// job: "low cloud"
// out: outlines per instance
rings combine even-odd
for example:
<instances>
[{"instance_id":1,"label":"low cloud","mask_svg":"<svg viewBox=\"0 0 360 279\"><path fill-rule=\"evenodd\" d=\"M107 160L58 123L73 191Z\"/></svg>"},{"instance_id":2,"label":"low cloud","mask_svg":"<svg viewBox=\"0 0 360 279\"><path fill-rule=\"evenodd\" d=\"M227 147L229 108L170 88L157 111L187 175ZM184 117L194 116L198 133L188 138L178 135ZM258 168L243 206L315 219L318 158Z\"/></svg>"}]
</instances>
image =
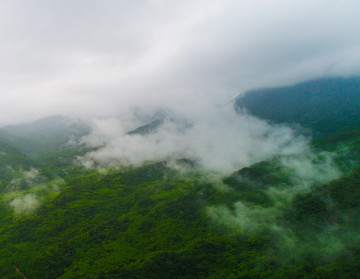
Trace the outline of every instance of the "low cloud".
<instances>
[{"instance_id":1,"label":"low cloud","mask_svg":"<svg viewBox=\"0 0 360 279\"><path fill-rule=\"evenodd\" d=\"M325 0L321 1L297 0L292 1L244 0L205 1L199 0L171 2L162 0L140 1L75 1L63 0L61 4L54 2L14 0L0 4L0 34L1 84L0 120L4 124L26 121L52 114L77 114L89 116L105 116L114 115L131 106L151 107L160 106L190 106L198 101L193 98L217 100L223 98L228 99L246 90L258 87L285 85L313 78L332 75L355 75L360 73L360 38L354 35L360 33L359 2L354 0L344 1Z\"/></svg>"},{"instance_id":2,"label":"low cloud","mask_svg":"<svg viewBox=\"0 0 360 279\"><path fill-rule=\"evenodd\" d=\"M293 155L302 153L307 147L308 139L298 135L291 129L285 126L271 125L264 121L248 115L245 113L237 114L230 104L221 106L209 105L195 113L185 111L174 113L175 117L165 120L163 124L154 131L148 134L128 134L128 131L146 123L133 121L126 121L116 118L97 120L93 121L93 133L82 139L84 143L97 149L88 153L80 160L87 166L96 165L140 165L146 162L167 160L168 161L185 158L191 160L204 169L221 173L229 173L238 169L277 155ZM127 116L126 120L131 119Z\"/></svg>"},{"instance_id":3,"label":"low cloud","mask_svg":"<svg viewBox=\"0 0 360 279\"><path fill-rule=\"evenodd\" d=\"M276 219L279 215L278 208L265 208L258 206L252 207L246 206L243 202L239 201L233 204L233 209L231 210L224 205L216 206L210 206L207 208L207 212L210 218L211 218L219 223L234 229L234 230L242 232L252 232L260 230L258 229L271 228L277 230Z\"/></svg>"},{"instance_id":4,"label":"low cloud","mask_svg":"<svg viewBox=\"0 0 360 279\"><path fill-rule=\"evenodd\" d=\"M14 191L28 189L40 184L40 183L45 181L45 177L43 177L37 169L33 168L32 168L28 170L12 171L12 176L14 177L5 187L6 191Z\"/></svg>"},{"instance_id":5,"label":"low cloud","mask_svg":"<svg viewBox=\"0 0 360 279\"><path fill-rule=\"evenodd\" d=\"M271 227L276 231L280 225L276 219L288 208L296 195L308 193L318 187L341 177L342 173L337 166L335 162L336 154L322 151L318 153L312 151L310 147L305 145L305 148L300 153L276 157L270 163L275 170L266 168L266 166L262 166L263 170L269 174L278 177L266 182L261 181L261 173L260 177L250 179L237 174L237 178L239 183L247 183L250 188L258 189L258 183L263 184L260 188L267 197L272 201L272 205L264 207L258 205L250 204L239 201L233 203L234 211L222 205L213 207L209 207L209 213L211 217L226 225L245 231L248 230L255 230L262 226Z\"/></svg>"},{"instance_id":6,"label":"low cloud","mask_svg":"<svg viewBox=\"0 0 360 279\"><path fill-rule=\"evenodd\" d=\"M280 187L276 185L269 187L266 192L278 206L288 205L296 195L306 193L319 186L327 183L341 177L343 174L336 163L337 154L325 151L317 152L307 148L304 152L295 156L282 156L277 163L286 170L286 174L289 179L289 184L285 187Z\"/></svg>"},{"instance_id":7,"label":"low cloud","mask_svg":"<svg viewBox=\"0 0 360 279\"><path fill-rule=\"evenodd\" d=\"M0 197L13 209L15 214L30 214L40 207L42 203L47 197L49 195L53 194L60 193L61 189L65 184L65 180L59 178L37 184L32 184L30 188L26 189L19 189L16 187L9 188L7 192ZM34 176L33 178L39 177L37 171L33 170L25 173L28 176Z\"/></svg>"},{"instance_id":8,"label":"low cloud","mask_svg":"<svg viewBox=\"0 0 360 279\"><path fill-rule=\"evenodd\" d=\"M35 210L40 206L40 201L38 197L34 194L30 193L32 194L27 194L21 197L13 199L9 204L14 210L15 214L27 214L31 213Z\"/></svg>"},{"instance_id":9,"label":"low cloud","mask_svg":"<svg viewBox=\"0 0 360 279\"><path fill-rule=\"evenodd\" d=\"M326 263L343 253L352 254L347 249L348 244L358 240L360 236L358 232L348 231L344 233L339 230L339 226L347 226L338 222L324 219L323 223L317 225L316 220L309 220L304 223L288 219L287 214L293 210L293 203L296 197L316 192L316 188L321 186L341 177L342 173L335 162L337 154L327 152L316 152L306 145L301 153L276 157L270 161L271 165L262 165L262 171L274 178L262 181L261 174L257 177L248 178L238 173L239 185L246 183L250 193L259 193L262 200L266 197L270 201L265 206L258 203L240 199L230 205L218 204L209 205L206 209L210 219L218 224L228 227L236 233L248 233L271 234L274 243L268 247L269 253L273 253L273 249L277 249L274 260L281 264L299 260L303 257L315 254L321 263ZM327 209L334 207L332 201L327 198L320 200ZM305 231L299 238L298 228ZM349 220L348 216L343 215L342 219ZM303 218L312 218L303 213ZM234 188L230 187L229 191L238 191ZM314 207L314 214L320 209ZM346 212L350 216L352 213Z\"/></svg>"}]
</instances>

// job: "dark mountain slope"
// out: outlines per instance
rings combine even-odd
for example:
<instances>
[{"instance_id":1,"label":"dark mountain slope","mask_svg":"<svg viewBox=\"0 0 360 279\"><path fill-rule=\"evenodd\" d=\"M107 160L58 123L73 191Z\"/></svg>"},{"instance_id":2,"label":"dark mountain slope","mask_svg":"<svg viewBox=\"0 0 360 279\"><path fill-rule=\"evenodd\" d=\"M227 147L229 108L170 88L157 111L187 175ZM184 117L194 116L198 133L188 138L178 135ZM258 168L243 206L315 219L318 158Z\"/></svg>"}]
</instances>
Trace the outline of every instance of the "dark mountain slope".
<instances>
[{"instance_id":1,"label":"dark mountain slope","mask_svg":"<svg viewBox=\"0 0 360 279\"><path fill-rule=\"evenodd\" d=\"M171 123L176 126L178 131L182 131L192 126L189 120L182 117L176 115L170 111L163 109L165 110L160 110L150 117L146 118L147 117L139 117L145 124L142 125L132 130L127 133L129 135L146 135L156 133L160 127L167 123Z\"/></svg>"},{"instance_id":2,"label":"dark mountain slope","mask_svg":"<svg viewBox=\"0 0 360 279\"><path fill-rule=\"evenodd\" d=\"M245 108L253 115L279 123L283 122L292 123L298 123L307 128L311 128L315 136L320 137L324 137L335 132L344 127L352 126L360 121L360 77L354 77L352 78L326 78L309 81L291 86L276 88L271 88L255 90L247 92L243 97L239 97L235 102L235 106L237 110Z\"/></svg>"},{"instance_id":3,"label":"dark mountain slope","mask_svg":"<svg viewBox=\"0 0 360 279\"><path fill-rule=\"evenodd\" d=\"M162 119L157 119L148 123L133 130L128 132L129 135L136 135L134 134L144 135L151 134L151 133L156 131L156 129L160 127L163 124L164 120Z\"/></svg>"}]
</instances>

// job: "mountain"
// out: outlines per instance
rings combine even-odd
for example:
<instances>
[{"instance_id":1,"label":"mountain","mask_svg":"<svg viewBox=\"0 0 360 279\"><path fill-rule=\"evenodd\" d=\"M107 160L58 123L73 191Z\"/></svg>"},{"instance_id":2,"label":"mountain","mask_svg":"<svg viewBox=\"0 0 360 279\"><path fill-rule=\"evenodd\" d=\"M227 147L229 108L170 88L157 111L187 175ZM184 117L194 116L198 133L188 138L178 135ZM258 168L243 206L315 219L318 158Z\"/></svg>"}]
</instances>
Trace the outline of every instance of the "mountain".
<instances>
[{"instance_id":1,"label":"mountain","mask_svg":"<svg viewBox=\"0 0 360 279\"><path fill-rule=\"evenodd\" d=\"M159 118L161 119L157 119L153 120L150 122L135 129L128 132L129 135L136 135L134 134L144 135L149 134L154 132L163 124L164 120L165 119Z\"/></svg>"},{"instance_id":2,"label":"mountain","mask_svg":"<svg viewBox=\"0 0 360 279\"><path fill-rule=\"evenodd\" d=\"M291 86L275 88L268 88L249 91L235 101L235 108L239 111L245 109L252 114L261 118L270 120L277 123L283 123L300 124L304 127L311 129L315 137L325 137L345 127L350 127L360 122L360 77L353 77L351 78L325 78L308 81Z\"/></svg>"},{"instance_id":3,"label":"mountain","mask_svg":"<svg viewBox=\"0 0 360 279\"><path fill-rule=\"evenodd\" d=\"M152 115L147 117L143 114L142 114L140 109L136 109L134 113L140 121L146 123L132 130L127 133L129 135L146 135L154 133L166 122L175 125L177 131L182 131L192 126L191 125L190 122L186 119L178 116L168 110L162 109L164 110L159 110Z\"/></svg>"},{"instance_id":4,"label":"mountain","mask_svg":"<svg viewBox=\"0 0 360 279\"><path fill-rule=\"evenodd\" d=\"M0 278L7 278L246 278L357 278L359 274L360 248L360 226L358 222L360 198L360 125L357 121L356 90L357 78L345 79L332 78L311 81L290 87L255 91L236 101L237 110L250 109L246 104L254 104L255 111L274 122L298 123L320 134L303 153L278 155L242 168L234 172L220 175L203 169L192 160L180 159L176 166L165 161L151 162L136 166L119 166L87 168L72 159L89 151L85 146L73 146L65 144L72 138L86 134L88 128L80 123L68 122L65 118L57 116L18 126L6 127L0 130L0 136L8 142L0 140ZM187 128L188 122L170 115L141 115L141 125L128 134L146 136L169 123L181 128ZM273 99L268 96L276 96L272 108L286 108L277 114L266 106ZM351 100L351 104L345 102L340 90ZM340 122L331 121L335 112ZM353 110L353 114L341 114Z\"/></svg>"},{"instance_id":5,"label":"mountain","mask_svg":"<svg viewBox=\"0 0 360 279\"><path fill-rule=\"evenodd\" d=\"M1 140L15 147L23 153L32 157L64 146L71 139L78 138L86 134L90 131L88 126L79 121L70 119L60 115L56 115L38 120L27 124L11 126L7 126L0 129L0 140Z\"/></svg>"}]
</instances>

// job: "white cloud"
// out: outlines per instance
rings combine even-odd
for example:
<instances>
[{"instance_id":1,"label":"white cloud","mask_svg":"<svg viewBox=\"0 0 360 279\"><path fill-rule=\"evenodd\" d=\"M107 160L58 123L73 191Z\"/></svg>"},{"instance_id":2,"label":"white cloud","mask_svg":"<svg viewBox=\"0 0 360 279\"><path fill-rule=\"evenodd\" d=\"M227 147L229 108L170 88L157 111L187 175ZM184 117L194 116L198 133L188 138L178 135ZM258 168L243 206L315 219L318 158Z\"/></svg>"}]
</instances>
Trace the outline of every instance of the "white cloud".
<instances>
[{"instance_id":1,"label":"white cloud","mask_svg":"<svg viewBox=\"0 0 360 279\"><path fill-rule=\"evenodd\" d=\"M145 1L64 1L58 2L38 0L32 1L15 0L0 3L0 86L1 96L0 114L2 123L12 123L57 113L77 114L91 116L116 114L130 106L173 106L194 104L193 97L207 98L214 102L227 100L233 95L250 88L267 85L281 85L319 76L341 74L348 75L359 74L360 38L354 35L360 32L360 19L357 12L360 7L359 1L284 1L280 0L234 1L205 1L201 0L176 2L159 0Z\"/></svg>"},{"instance_id":2,"label":"white cloud","mask_svg":"<svg viewBox=\"0 0 360 279\"><path fill-rule=\"evenodd\" d=\"M18 198L13 199L10 203L10 205L14 210L16 214L32 213L30 212L32 212L40 206L40 202L38 198L33 194L27 194L23 196Z\"/></svg>"},{"instance_id":3,"label":"white cloud","mask_svg":"<svg viewBox=\"0 0 360 279\"><path fill-rule=\"evenodd\" d=\"M136 124L127 124L128 122L112 118L95 121L92 133L83 139L83 142L98 149L85 155L82 160L85 165L90 166L92 161L105 165L120 164L140 165L148 161L154 161L187 158L195 160L198 164L208 170L227 173L279 154L285 155L298 154L307 149L307 140L302 137L296 137L291 129L284 126L272 126L265 122L245 114L237 115L230 105L203 107L200 113L186 114L187 120L179 117L174 120L166 120L155 132L145 135L131 135L127 134L131 127L135 128Z\"/></svg>"}]
</instances>

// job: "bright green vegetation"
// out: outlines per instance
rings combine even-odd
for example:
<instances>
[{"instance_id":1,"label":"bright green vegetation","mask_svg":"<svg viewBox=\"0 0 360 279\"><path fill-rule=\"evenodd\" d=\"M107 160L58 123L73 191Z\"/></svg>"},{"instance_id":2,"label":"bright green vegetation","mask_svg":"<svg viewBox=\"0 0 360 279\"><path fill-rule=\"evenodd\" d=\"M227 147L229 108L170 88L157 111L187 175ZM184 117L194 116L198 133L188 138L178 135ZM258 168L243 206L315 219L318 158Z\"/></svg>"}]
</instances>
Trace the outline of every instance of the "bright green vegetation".
<instances>
[{"instance_id":1,"label":"bright green vegetation","mask_svg":"<svg viewBox=\"0 0 360 279\"><path fill-rule=\"evenodd\" d=\"M279 164L279 159L260 163L239 171L224 179L221 187L221 181L206 179L207 174L194 171L185 175L166 167L165 161L131 169L110 170L106 173L86 170L69 165L63 182L54 190L50 186L53 181L43 182L43 187L3 193L0 214L0 273L3 278L22 278L15 268L28 278L337 278L355 278L359 272L360 246L358 217L360 194L359 189L360 171L356 168L347 175L327 184L296 193L287 200L280 201L272 196L269 189L275 188L281 191L294 187L291 177L291 171ZM17 197L24 197L30 193L41 201L36 209L24 209L18 213L10 201ZM246 224L241 221L250 218Z\"/></svg>"},{"instance_id":2,"label":"bright green vegetation","mask_svg":"<svg viewBox=\"0 0 360 279\"><path fill-rule=\"evenodd\" d=\"M245 235L233 234L225 228L211 223L206 214L205 208L206 200L203 196L212 186L198 182L196 177L184 179L165 167L164 163L159 163L132 170L104 175L94 172L85 172L78 176L65 179L67 185L55 196L49 195L41 207L30 215L13 215L10 208L3 205L1 223L1 273L8 278L16 278L15 265L29 278L183 278L218 276L218 278L244 273L253 274L257 272L254 268L256 257L249 256L265 249L264 241L255 235Z\"/></svg>"},{"instance_id":3,"label":"bright green vegetation","mask_svg":"<svg viewBox=\"0 0 360 279\"><path fill-rule=\"evenodd\" d=\"M274 157L267 161L259 162L222 177L204 171L189 159L177 160L182 169L171 169L166 162L151 162L139 167L125 167L102 169L85 169L74 159L88 151L87 147L66 145L70 137L86 134L84 130L51 127L61 120L55 117L39 123L0 130L0 242L0 278L214 278L358 278L360 273L360 226L358 219L360 212L360 126L355 117L343 119L347 124L339 130L336 125L321 130L322 125L328 125L315 116L309 123L308 127L320 127L321 136L312 142L313 153L292 156ZM288 122L296 121L295 117L289 115ZM41 137L41 133L50 133L46 139ZM310 82L310 89L315 91L314 82ZM335 79L335 84L343 81ZM66 135L60 136L58 130Z\"/></svg>"},{"instance_id":4,"label":"bright green vegetation","mask_svg":"<svg viewBox=\"0 0 360 279\"><path fill-rule=\"evenodd\" d=\"M9 183L13 179L19 177L20 173L24 170L28 170L32 167L36 167L36 163L32 160L18 151L17 149L4 142L0 141L0 187Z\"/></svg>"}]
</instances>

